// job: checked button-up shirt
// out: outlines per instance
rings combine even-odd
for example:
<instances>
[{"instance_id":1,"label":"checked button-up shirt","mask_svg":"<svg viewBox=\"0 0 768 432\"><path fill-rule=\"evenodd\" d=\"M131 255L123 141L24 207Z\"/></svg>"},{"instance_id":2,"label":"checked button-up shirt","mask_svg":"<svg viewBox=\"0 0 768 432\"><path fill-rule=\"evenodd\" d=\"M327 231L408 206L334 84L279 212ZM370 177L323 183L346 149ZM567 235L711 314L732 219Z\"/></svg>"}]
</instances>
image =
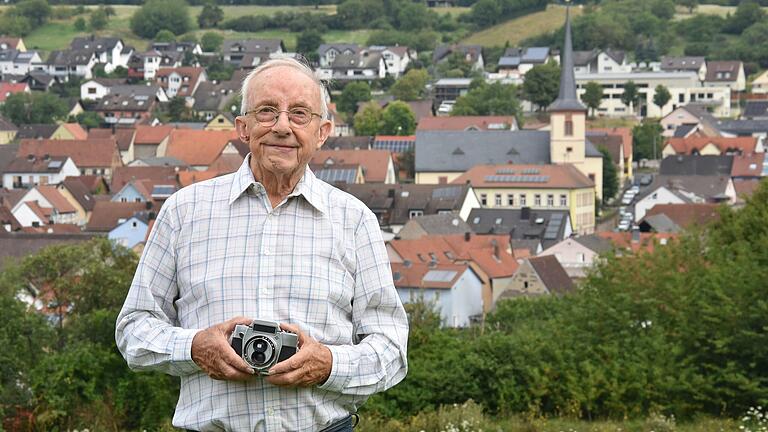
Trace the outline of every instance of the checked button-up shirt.
<instances>
[{"instance_id":1,"label":"checked button-up shirt","mask_svg":"<svg viewBox=\"0 0 768 432\"><path fill-rule=\"evenodd\" d=\"M273 431L318 430L354 412L371 394L385 390L405 378L408 320L393 284L389 262L376 217L361 201L317 179L308 167L291 195L273 209L262 185L255 181L249 166L250 154L237 172L185 187L164 202L142 255L122 311L117 318L116 339L120 350L133 370L158 370L181 377L181 391L172 424L178 427L204 431ZM310 336L329 347L333 358L331 375L323 385L307 388L275 387L258 376L247 382L219 381L211 379L191 360L191 344L196 332L239 315L297 325Z\"/></svg>"}]
</instances>

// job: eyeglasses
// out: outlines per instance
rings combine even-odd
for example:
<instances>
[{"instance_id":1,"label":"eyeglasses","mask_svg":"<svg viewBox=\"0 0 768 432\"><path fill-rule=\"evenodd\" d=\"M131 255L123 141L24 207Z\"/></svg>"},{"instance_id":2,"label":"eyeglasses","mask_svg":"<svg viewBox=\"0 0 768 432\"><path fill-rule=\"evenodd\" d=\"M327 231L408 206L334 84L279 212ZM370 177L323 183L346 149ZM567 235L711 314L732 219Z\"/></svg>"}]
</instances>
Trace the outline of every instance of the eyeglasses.
<instances>
[{"instance_id":1,"label":"eyeglasses","mask_svg":"<svg viewBox=\"0 0 768 432\"><path fill-rule=\"evenodd\" d=\"M298 127L304 127L312 121L313 115L322 118L321 114L312 112L310 109L301 107L293 108L289 110L279 110L273 107L267 106L262 106L246 112L244 115L253 114L257 122L266 127L271 127L276 124L280 113L285 112L288 114L288 118L291 125Z\"/></svg>"}]
</instances>

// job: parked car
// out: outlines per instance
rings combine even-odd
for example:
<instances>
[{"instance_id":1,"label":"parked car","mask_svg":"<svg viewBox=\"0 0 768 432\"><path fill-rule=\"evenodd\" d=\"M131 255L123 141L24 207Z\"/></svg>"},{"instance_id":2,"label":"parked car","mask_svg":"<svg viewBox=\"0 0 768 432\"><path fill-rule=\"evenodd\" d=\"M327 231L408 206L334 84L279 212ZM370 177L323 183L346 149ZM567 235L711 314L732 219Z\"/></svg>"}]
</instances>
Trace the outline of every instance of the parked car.
<instances>
[{"instance_id":1,"label":"parked car","mask_svg":"<svg viewBox=\"0 0 768 432\"><path fill-rule=\"evenodd\" d=\"M639 193L640 189L641 188L637 185L633 185L629 190L629 191L634 193L635 194Z\"/></svg>"},{"instance_id":2,"label":"parked car","mask_svg":"<svg viewBox=\"0 0 768 432\"><path fill-rule=\"evenodd\" d=\"M653 176L650 174L645 174L640 177L639 185L646 186L651 184L653 180Z\"/></svg>"},{"instance_id":3,"label":"parked car","mask_svg":"<svg viewBox=\"0 0 768 432\"><path fill-rule=\"evenodd\" d=\"M622 231L626 231L629 230L631 223L631 222L627 220L623 220L619 222L618 226L618 230Z\"/></svg>"}]
</instances>

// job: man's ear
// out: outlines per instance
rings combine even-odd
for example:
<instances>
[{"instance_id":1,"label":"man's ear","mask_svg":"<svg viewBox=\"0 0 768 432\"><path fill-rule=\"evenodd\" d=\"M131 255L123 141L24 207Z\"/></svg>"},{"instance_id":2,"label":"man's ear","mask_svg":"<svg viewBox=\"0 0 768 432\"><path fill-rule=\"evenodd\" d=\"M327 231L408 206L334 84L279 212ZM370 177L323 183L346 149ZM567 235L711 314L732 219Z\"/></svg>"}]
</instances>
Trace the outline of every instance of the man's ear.
<instances>
[{"instance_id":1,"label":"man's ear","mask_svg":"<svg viewBox=\"0 0 768 432\"><path fill-rule=\"evenodd\" d=\"M319 135L316 149L320 149L324 144L330 135L334 128L333 121L331 120L322 120L319 130Z\"/></svg>"},{"instance_id":2,"label":"man's ear","mask_svg":"<svg viewBox=\"0 0 768 432\"><path fill-rule=\"evenodd\" d=\"M244 116L237 116L235 119L235 125L238 136L241 142L248 143L249 138L249 134L247 128L247 124Z\"/></svg>"}]
</instances>

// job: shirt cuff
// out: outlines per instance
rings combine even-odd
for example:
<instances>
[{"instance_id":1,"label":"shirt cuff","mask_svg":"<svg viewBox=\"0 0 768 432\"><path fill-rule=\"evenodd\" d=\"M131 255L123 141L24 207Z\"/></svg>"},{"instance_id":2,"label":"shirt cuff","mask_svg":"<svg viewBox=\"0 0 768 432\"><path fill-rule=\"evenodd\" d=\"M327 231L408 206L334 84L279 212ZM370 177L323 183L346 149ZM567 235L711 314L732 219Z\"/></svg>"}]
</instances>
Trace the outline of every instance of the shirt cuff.
<instances>
[{"instance_id":1,"label":"shirt cuff","mask_svg":"<svg viewBox=\"0 0 768 432\"><path fill-rule=\"evenodd\" d=\"M349 356L349 347L326 345L332 355L332 368L329 376L325 382L317 387L320 389L329 391L341 392L347 385L351 377L351 362Z\"/></svg>"},{"instance_id":2,"label":"shirt cuff","mask_svg":"<svg viewBox=\"0 0 768 432\"><path fill-rule=\"evenodd\" d=\"M192 360L191 348L194 337L201 330L197 329L179 329L175 331L173 346L173 351L171 357L171 367L177 371L181 375L191 374L202 369Z\"/></svg>"}]
</instances>

